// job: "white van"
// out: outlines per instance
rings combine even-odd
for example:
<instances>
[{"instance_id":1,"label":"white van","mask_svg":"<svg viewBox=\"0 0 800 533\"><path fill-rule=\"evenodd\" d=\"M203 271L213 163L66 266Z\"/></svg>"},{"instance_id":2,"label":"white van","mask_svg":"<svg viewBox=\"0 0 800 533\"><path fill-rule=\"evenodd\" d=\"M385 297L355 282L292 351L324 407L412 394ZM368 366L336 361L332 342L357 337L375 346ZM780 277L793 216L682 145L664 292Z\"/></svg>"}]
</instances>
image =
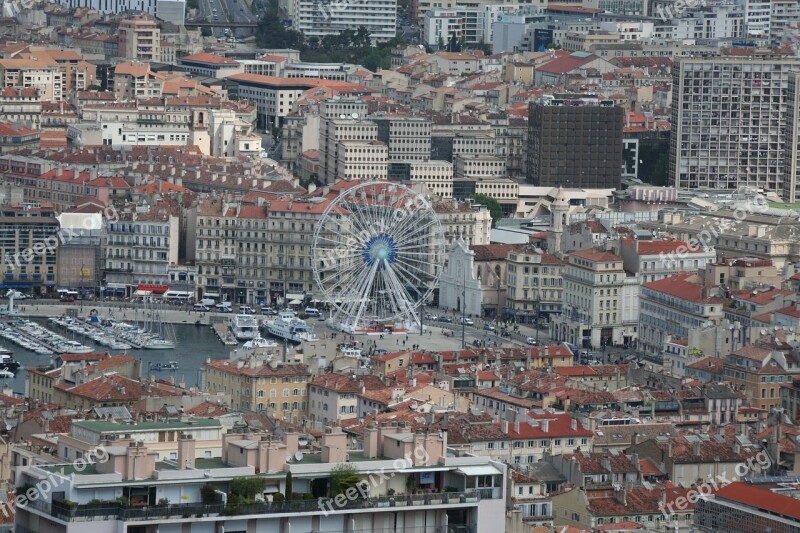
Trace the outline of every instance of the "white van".
<instances>
[{"instance_id":1,"label":"white van","mask_svg":"<svg viewBox=\"0 0 800 533\"><path fill-rule=\"evenodd\" d=\"M207 307L211 307L215 306L216 302L216 300L209 298L205 298L200 300L199 305L202 305Z\"/></svg>"},{"instance_id":2,"label":"white van","mask_svg":"<svg viewBox=\"0 0 800 533\"><path fill-rule=\"evenodd\" d=\"M232 310L232 306L231 302L221 302L215 306L215 309L220 312L231 312Z\"/></svg>"},{"instance_id":3,"label":"white van","mask_svg":"<svg viewBox=\"0 0 800 533\"><path fill-rule=\"evenodd\" d=\"M319 310L315 308L310 307L308 307L304 309L304 314L309 317L313 317L317 318L321 316L321 314Z\"/></svg>"}]
</instances>

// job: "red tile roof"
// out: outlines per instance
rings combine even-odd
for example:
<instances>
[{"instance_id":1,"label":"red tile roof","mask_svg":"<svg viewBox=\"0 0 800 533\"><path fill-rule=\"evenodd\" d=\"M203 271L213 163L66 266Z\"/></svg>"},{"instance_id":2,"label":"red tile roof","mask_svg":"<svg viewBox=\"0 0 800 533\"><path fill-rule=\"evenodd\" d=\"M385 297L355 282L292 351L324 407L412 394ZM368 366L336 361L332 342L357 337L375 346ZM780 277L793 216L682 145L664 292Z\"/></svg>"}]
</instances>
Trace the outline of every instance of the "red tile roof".
<instances>
[{"instance_id":1,"label":"red tile roof","mask_svg":"<svg viewBox=\"0 0 800 533\"><path fill-rule=\"evenodd\" d=\"M684 300L699 303L713 303L717 302L722 303L724 300L720 298L709 297L705 288L702 284L689 281L695 274L685 272L656 281L643 284L642 287L660 292Z\"/></svg>"},{"instance_id":2,"label":"red tile roof","mask_svg":"<svg viewBox=\"0 0 800 533\"><path fill-rule=\"evenodd\" d=\"M772 492L768 488L741 482L733 482L719 489L716 494L717 498L746 505L776 515L782 516L796 520L800 520L800 502L795 498Z\"/></svg>"},{"instance_id":3,"label":"red tile roof","mask_svg":"<svg viewBox=\"0 0 800 533\"><path fill-rule=\"evenodd\" d=\"M183 57L178 60L180 61L188 61L220 65L230 65L232 66L240 64L236 60L215 54L207 53L200 53Z\"/></svg>"},{"instance_id":4,"label":"red tile roof","mask_svg":"<svg viewBox=\"0 0 800 533\"><path fill-rule=\"evenodd\" d=\"M614 261L619 262L623 260L621 258L615 254L606 251L586 250L578 250L580 251L571 252L569 255L595 262L612 262Z\"/></svg>"}]
</instances>

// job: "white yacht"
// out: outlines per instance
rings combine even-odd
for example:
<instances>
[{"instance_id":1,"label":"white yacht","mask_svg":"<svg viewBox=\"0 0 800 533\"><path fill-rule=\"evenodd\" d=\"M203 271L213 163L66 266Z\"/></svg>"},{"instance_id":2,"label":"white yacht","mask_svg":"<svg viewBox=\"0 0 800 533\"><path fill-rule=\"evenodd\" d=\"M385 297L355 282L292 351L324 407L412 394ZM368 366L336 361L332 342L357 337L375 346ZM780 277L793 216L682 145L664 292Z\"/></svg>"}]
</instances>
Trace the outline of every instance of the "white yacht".
<instances>
[{"instance_id":1,"label":"white yacht","mask_svg":"<svg viewBox=\"0 0 800 533\"><path fill-rule=\"evenodd\" d=\"M281 311L277 318L266 322L266 326L269 333L274 336L293 342L298 343L305 341L310 341L317 340L317 336L313 333L313 329L307 325L304 321L296 317L295 313L291 311Z\"/></svg>"},{"instance_id":2,"label":"white yacht","mask_svg":"<svg viewBox=\"0 0 800 533\"><path fill-rule=\"evenodd\" d=\"M243 314L238 314L231 318L230 325L231 329L235 337L239 340L250 340L255 338L258 334L258 323L256 319L253 315Z\"/></svg>"}]
</instances>

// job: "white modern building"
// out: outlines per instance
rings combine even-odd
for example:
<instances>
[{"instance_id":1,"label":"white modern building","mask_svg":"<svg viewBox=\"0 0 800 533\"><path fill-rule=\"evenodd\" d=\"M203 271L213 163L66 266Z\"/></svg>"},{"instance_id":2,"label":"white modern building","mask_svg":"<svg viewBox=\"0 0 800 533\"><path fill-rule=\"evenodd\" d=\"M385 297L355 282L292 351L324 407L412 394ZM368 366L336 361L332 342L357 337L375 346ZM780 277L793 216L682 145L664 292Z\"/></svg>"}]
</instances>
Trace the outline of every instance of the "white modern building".
<instances>
[{"instance_id":1,"label":"white modern building","mask_svg":"<svg viewBox=\"0 0 800 533\"><path fill-rule=\"evenodd\" d=\"M84 7L93 9L103 14L114 14L129 11L146 13L177 25L183 25L186 8L186 4L185 0L60 0L60 4L72 7Z\"/></svg>"},{"instance_id":2,"label":"white modern building","mask_svg":"<svg viewBox=\"0 0 800 533\"><path fill-rule=\"evenodd\" d=\"M323 0L297 0L296 5L294 28L302 33L307 37L316 37L321 38L327 35L338 35L344 30L351 30L355 31L362 26L368 30L373 41L380 42L390 40L396 36L397 11L397 0L354 0L346 2L331 2Z\"/></svg>"}]
</instances>

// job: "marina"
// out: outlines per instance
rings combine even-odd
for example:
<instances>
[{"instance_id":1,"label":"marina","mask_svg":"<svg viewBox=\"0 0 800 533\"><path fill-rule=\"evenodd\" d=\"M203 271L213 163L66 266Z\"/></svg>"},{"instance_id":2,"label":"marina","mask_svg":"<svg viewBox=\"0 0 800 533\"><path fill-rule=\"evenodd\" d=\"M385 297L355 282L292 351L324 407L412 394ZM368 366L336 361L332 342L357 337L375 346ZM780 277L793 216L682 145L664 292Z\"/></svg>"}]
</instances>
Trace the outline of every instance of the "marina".
<instances>
[{"instance_id":1,"label":"marina","mask_svg":"<svg viewBox=\"0 0 800 533\"><path fill-rule=\"evenodd\" d=\"M55 353L72 353L79 354L93 352L93 348L58 334L33 321L17 318L2 325L0 335L21 347L28 349L42 355L51 355Z\"/></svg>"}]
</instances>

